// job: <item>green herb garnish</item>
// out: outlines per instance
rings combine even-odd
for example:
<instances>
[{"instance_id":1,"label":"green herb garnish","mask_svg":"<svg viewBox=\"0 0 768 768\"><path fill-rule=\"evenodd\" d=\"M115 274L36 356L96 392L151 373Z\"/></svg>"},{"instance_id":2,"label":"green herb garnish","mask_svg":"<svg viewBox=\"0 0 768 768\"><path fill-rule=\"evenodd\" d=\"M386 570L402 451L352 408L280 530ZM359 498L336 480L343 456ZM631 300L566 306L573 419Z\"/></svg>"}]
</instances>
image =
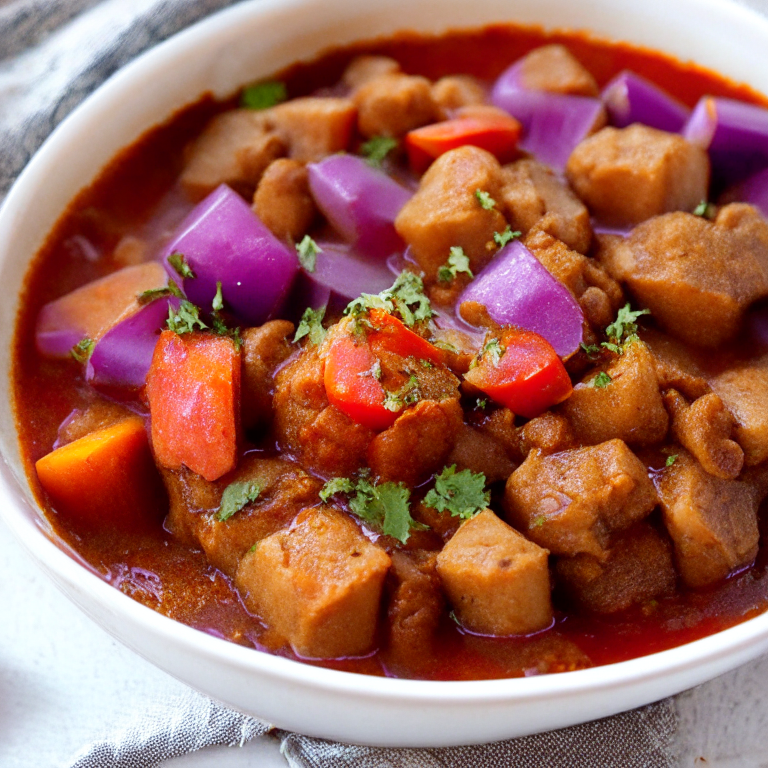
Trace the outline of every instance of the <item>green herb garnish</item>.
<instances>
[{"instance_id":1,"label":"green herb garnish","mask_svg":"<svg viewBox=\"0 0 768 768\"><path fill-rule=\"evenodd\" d=\"M533 519L529 526L529 529L533 529L541 527L545 523L546 519L543 515L539 515Z\"/></svg>"},{"instance_id":2,"label":"green herb garnish","mask_svg":"<svg viewBox=\"0 0 768 768\"><path fill-rule=\"evenodd\" d=\"M303 239L295 246L298 257L302 267L311 273L315 271L317 255L323 251L309 235L305 235Z\"/></svg>"},{"instance_id":3,"label":"green herb garnish","mask_svg":"<svg viewBox=\"0 0 768 768\"><path fill-rule=\"evenodd\" d=\"M255 84L243 88L240 100L241 107L254 110L261 110L269 108L287 100L287 90L284 82L274 81L266 82Z\"/></svg>"},{"instance_id":4,"label":"green herb garnish","mask_svg":"<svg viewBox=\"0 0 768 768\"><path fill-rule=\"evenodd\" d=\"M438 280L442 282L450 282L460 273L465 273L472 279L473 274L470 268L470 261L461 247L454 246L450 248L448 262L439 268L437 275Z\"/></svg>"},{"instance_id":5,"label":"green herb garnish","mask_svg":"<svg viewBox=\"0 0 768 768\"><path fill-rule=\"evenodd\" d=\"M174 252L167 258L170 265L182 279L186 278L193 279L197 276L196 275L186 260L185 256L179 252Z\"/></svg>"},{"instance_id":6,"label":"green herb garnish","mask_svg":"<svg viewBox=\"0 0 768 768\"><path fill-rule=\"evenodd\" d=\"M710 220L714 218L715 214L715 206L711 203L703 199L696 207L693 212L694 215Z\"/></svg>"},{"instance_id":7,"label":"green herb garnish","mask_svg":"<svg viewBox=\"0 0 768 768\"><path fill-rule=\"evenodd\" d=\"M255 502L259 497L261 490L259 485L254 482L232 482L223 492L219 509L216 514L216 519L221 522L226 521L239 511L249 504Z\"/></svg>"},{"instance_id":8,"label":"green herb garnish","mask_svg":"<svg viewBox=\"0 0 768 768\"><path fill-rule=\"evenodd\" d=\"M496 201L487 192L478 188L475 192L475 196L479 203L482 208L486 210L490 210L494 209L496 205Z\"/></svg>"},{"instance_id":9,"label":"green herb garnish","mask_svg":"<svg viewBox=\"0 0 768 768\"><path fill-rule=\"evenodd\" d=\"M386 392L385 399L383 404L386 409L393 412L399 412L409 405L416 403L420 398L418 378L412 374L409 379L400 389L395 392Z\"/></svg>"},{"instance_id":10,"label":"green herb garnish","mask_svg":"<svg viewBox=\"0 0 768 768\"><path fill-rule=\"evenodd\" d=\"M212 301L212 310L217 313L223 310L223 304L222 283L219 281L217 281L216 286L216 292L214 297Z\"/></svg>"},{"instance_id":11,"label":"green herb garnish","mask_svg":"<svg viewBox=\"0 0 768 768\"><path fill-rule=\"evenodd\" d=\"M445 468L435 479L435 487L427 493L424 499L424 503L440 512L449 511L452 516L468 519L486 508L490 502L490 492L485 490L486 480L484 473L474 473L467 469L456 473L456 464Z\"/></svg>"},{"instance_id":12,"label":"green herb garnish","mask_svg":"<svg viewBox=\"0 0 768 768\"><path fill-rule=\"evenodd\" d=\"M514 239L518 238L522 235L522 231L512 231L511 227L509 225L503 232L494 232L493 239L500 249Z\"/></svg>"},{"instance_id":13,"label":"green herb garnish","mask_svg":"<svg viewBox=\"0 0 768 768\"><path fill-rule=\"evenodd\" d=\"M195 329L204 330L208 328L207 324L200 318L200 311L198 307L184 298L180 303L178 310L174 311L173 307L169 307L169 314L166 323L168 329L178 334L192 333Z\"/></svg>"},{"instance_id":14,"label":"green herb garnish","mask_svg":"<svg viewBox=\"0 0 768 768\"><path fill-rule=\"evenodd\" d=\"M624 346L638 340L637 334L638 328L636 320L641 316L650 314L650 310L647 309L632 311L628 302L626 305L618 310L617 316L616 320L607 327L605 332L611 342L604 342L603 345L614 351L609 345L612 344L616 347Z\"/></svg>"},{"instance_id":15,"label":"green herb garnish","mask_svg":"<svg viewBox=\"0 0 768 768\"><path fill-rule=\"evenodd\" d=\"M146 290L136 295L137 302L142 306L146 305L159 298L172 297L183 298L183 294L175 281L171 279L167 286Z\"/></svg>"},{"instance_id":16,"label":"green herb garnish","mask_svg":"<svg viewBox=\"0 0 768 768\"><path fill-rule=\"evenodd\" d=\"M383 136L375 136L360 146L361 152L370 166L380 168L384 160L389 153L397 147L399 142L394 138Z\"/></svg>"},{"instance_id":17,"label":"green herb garnish","mask_svg":"<svg viewBox=\"0 0 768 768\"><path fill-rule=\"evenodd\" d=\"M340 477L336 477L327 481L319 493L321 499L325 504L333 496L340 493L352 494L355 489L354 483L348 478Z\"/></svg>"},{"instance_id":18,"label":"green herb garnish","mask_svg":"<svg viewBox=\"0 0 768 768\"><path fill-rule=\"evenodd\" d=\"M587 345L582 342L580 344L580 348L588 357L592 358L599 354L600 350L600 346L596 345Z\"/></svg>"},{"instance_id":19,"label":"green herb garnish","mask_svg":"<svg viewBox=\"0 0 768 768\"><path fill-rule=\"evenodd\" d=\"M486 398L478 398L476 401L476 407L482 410L486 409L488 405L488 399Z\"/></svg>"},{"instance_id":20,"label":"green herb garnish","mask_svg":"<svg viewBox=\"0 0 768 768\"><path fill-rule=\"evenodd\" d=\"M87 337L85 337L70 349L70 356L78 363L86 363L89 359L97 342Z\"/></svg>"},{"instance_id":21,"label":"green herb garnish","mask_svg":"<svg viewBox=\"0 0 768 768\"><path fill-rule=\"evenodd\" d=\"M480 354L481 357L488 356L493 366L498 366L501 358L506 350L506 348L495 338L491 338L484 346Z\"/></svg>"},{"instance_id":22,"label":"green herb garnish","mask_svg":"<svg viewBox=\"0 0 768 768\"><path fill-rule=\"evenodd\" d=\"M293 339L294 343L300 341L303 337L308 337L308 341L310 345L319 346L324 340L327 332L322 323L326 310L326 306L324 305L315 310L309 306L304 312Z\"/></svg>"},{"instance_id":23,"label":"green herb garnish","mask_svg":"<svg viewBox=\"0 0 768 768\"><path fill-rule=\"evenodd\" d=\"M678 454L674 454L667 457L665 464L666 467L669 467L673 465L678 457Z\"/></svg>"},{"instance_id":24,"label":"green herb garnish","mask_svg":"<svg viewBox=\"0 0 768 768\"><path fill-rule=\"evenodd\" d=\"M398 312L405 324L412 327L418 322L429 320L434 315L429 299L424 293L423 280L417 275L405 269L397 278L391 287L377 295L365 293L350 303L344 311L344 314L357 318L364 316L372 309L380 309L390 313Z\"/></svg>"},{"instance_id":25,"label":"green herb garnish","mask_svg":"<svg viewBox=\"0 0 768 768\"><path fill-rule=\"evenodd\" d=\"M606 372L601 371L597 375L592 381L592 385L597 388L604 388L612 382L612 378Z\"/></svg>"}]
</instances>

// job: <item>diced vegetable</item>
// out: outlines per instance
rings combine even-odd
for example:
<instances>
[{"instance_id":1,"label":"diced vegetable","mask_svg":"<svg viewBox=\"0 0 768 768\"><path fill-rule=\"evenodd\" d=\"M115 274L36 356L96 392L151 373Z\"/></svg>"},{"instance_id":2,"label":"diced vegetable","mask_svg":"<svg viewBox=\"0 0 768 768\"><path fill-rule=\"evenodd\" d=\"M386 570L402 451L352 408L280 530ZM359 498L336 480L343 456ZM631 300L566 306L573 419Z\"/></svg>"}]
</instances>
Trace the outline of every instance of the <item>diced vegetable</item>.
<instances>
[{"instance_id":1,"label":"diced vegetable","mask_svg":"<svg viewBox=\"0 0 768 768\"><path fill-rule=\"evenodd\" d=\"M280 309L300 267L295 251L274 237L241 197L223 184L195 207L185 219L162 254L167 273L182 285L187 298L205 311L210 311L220 281L226 309L247 325L261 325ZM179 253L195 277L181 275L172 264L179 266L178 259L171 258Z\"/></svg>"},{"instance_id":2,"label":"diced vegetable","mask_svg":"<svg viewBox=\"0 0 768 768\"><path fill-rule=\"evenodd\" d=\"M138 417L130 417L111 426L94 432L56 449L36 462L37 474L41 484L51 498L54 508L62 515L93 529L110 530L140 530L157 521L163 515L164 497L160 480L151 455L143 420Z\"/></svg>"},{"instance_id":3,"label":"diced vegetable","mask_svg":"<svg viewBox=\"0 0 768 768\"><path fill-rule=\"evenodd\" d=\"M683 137L709 151L714 179L724 184L735 183L768 166L768 109L755 105L729 99L704 96L697 104L683 130Z\"/></svg>"},{"instance_id":4,"label":"diced vegetable","mask_svg":"<svg viewBox=\"0 0 768 768\"><path fill-rule=\"evenodd\" d=\"M574 148L604 119L604 108L600 99L524 89L520 84L517 70L513 64L497 80L492 90L491 99L494 105L506 111L523 125L523 136L519 146L556 170L562 170Z\"/></svg>"},{"instance_id":5,"label":"diced vegetable","mask_svg":"<svg viewBox=\"0 0 768 768\"><path fill-rule=\"evenodd\" d=\"M508 328L503 331L500 340L493 339L484 349L476 364L465 375L465 379L499 403L511 409L515 413L531 419L550 407L565 400L572 392L571 381L559 357L549 342L537 333L516 328Z\"/></svg>"},{"instance_id":6,"label":"diced vegetable","mask_svg":"<svg viewBox=\"0 0 768 768\"><path fill-rule=\"evenodd\" d=\"M385 390L375 375L376 358L366 343L358 343L350 336L341 334L331 344L326 357L324 376L325 389L330 403L358 423L375 430L383 430L391 426L399 414L384 407Z\"/></svg>"},{"instance_id":7,"label":"diced vegetable","mask_svg":"<svg viewBox=\"0 0 768 768\"><path fill-rule=\"evenodd\" d=\"M558 355L565 357L576 351L582 340L583 314L581 308L568 290L555 278L546 269L520 241L514 240L506 245L459 296L458 307L464 302L476 302L484 306L492 319L501 325L514 325L540 334L553 346Z\"/></svg>"},{"instance_id":8,"label":"diced vegetable","mask_svg":"<svg viewBox=\"0 0 768 768\"><path fill-rule=\"evenodd\" d=\"M374 351L381 349L389 351L404 357L414 357L420 360L427 360L435 364L440 364L443 360L443 353L435 346L408 328L397 318L382 310L372 309L369 313L369 319L373 329L369 331L367 341Z\"/></svg>"},{"instance_id":9,"label":"diced vegetable","mask_svg":"<svg viewBox=\"0 0 768 768\"><path fill-rule=\"evenodd\" d=\"M608 83L602 92L602 98L614 126L622 128L634 123L641 123L657 129L675 133L681 131L689 116L691 111L665 91L646 79L626 69Z\"/></svg>"},{"instance_id":10,"label":"diced vegetable","mask_svg":"<svg viewBox=\"0 0 768 768\"><path fill-rule=\"evenodd\" d=\"M167 277L159 264L152 262L122 269L105 277L92 282L45 305L39 314L35 335L37 348L43 354L51 357L64 358L68 357L73 346L86 337L95 341L120 320L138 309L137 294L163 286Z\"/></svg>"},{"instance_id":11,"label":"diced vegetable","mask_svg":"<svg viewBox=\"0 0 768 768\"><path fill-rule=\"evenodd\" d=\"M411 193L380 170L371 167L364 159L351 155L337 154L308 166L310 190L316 203L331 224L343 238L355 246L358 252L368 254L374 257L385 257L403 249L404 245L394 228L394 221L401 208L412 197Z\"/></svg>"},{"instance_id":12,"label":"diced vegetable","mask_svg":"<svg viewBox=\"0 0 768 768\"><path fill-rule=\"evenodd\" d=\"M418 173L423 173L433 160L450 150L465 145L477 146L494 154L500 162L507 163L514 159L517 154L517 144L523 127L515 118L491 117L483 118L459 118L431 124L411 131L406 135L406 146L411 167Z\"/></svg>"},{"instance_id":13,"label":"diced vegetable","mask_svg":"<svg viewBox=\"0 0 768 768\"><path fill-rule=\"evenodd\" d=\"M179 299L172 297L156 299L125 319L113 326L96 344L86 366L86 381L95 386L139 388L145 384L146 378L160 333L168 316L169 307L176 311L179 305Z\"/></svg>"},{"instance_id":14,"label":"diced vegetable","mask_svg":"<svg viewBox=\"0 0 768 768\"><path fill-rule=\"evenodd\" d=\"M360 254L356 249L344 244L320 242L322 251L318 253L314 272L306 274L309 279L349 301L365 293L376 294L390 287L394 276L385 260L372 260Z\"/></svg>"},{"instance_id":15,"label":"diced vegetable","mask_svg":"<svg viewBox=\"0 0 768 768\"><path fill-rule=\"evenodd\" d=\"M240 406L240 388L241 366L240 354L231 338L207 333L192 333L181 336L171 331L163 331L157 344L147 378L147 395L150 407L152 444L158 464L171 469L180 469L182 464L211 482L236 467Z\"/></svg>"}]
</instances>

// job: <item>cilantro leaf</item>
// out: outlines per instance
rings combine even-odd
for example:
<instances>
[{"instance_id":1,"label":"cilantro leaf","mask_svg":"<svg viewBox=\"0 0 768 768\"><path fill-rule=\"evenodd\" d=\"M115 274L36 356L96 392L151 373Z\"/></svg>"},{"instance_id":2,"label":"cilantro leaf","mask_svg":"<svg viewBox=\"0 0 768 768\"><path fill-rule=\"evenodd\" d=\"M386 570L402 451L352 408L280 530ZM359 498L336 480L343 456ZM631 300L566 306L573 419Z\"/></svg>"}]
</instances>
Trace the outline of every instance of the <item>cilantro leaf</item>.
<instances>
[{"instance_id":1,"label":"cilantro leaf","mask_svg":"<svg viewBox=\"0 0 768 768\"><path fill-rule=\"evenodd\" d=\"M419 322L428 320L434 316L429 299L424 293L423 281L419 276L405 269L397 278L391 287L376 295L363 293L346 307L343 314L355 317L360 317L366 314L372 309L380 309L390 313L398 312L405 324L411 327Z\"/></svg>"},{"instance_id":2,"label":"cilantro leaf","mask_svg":"<svg viewBox=\"0 0 768 768\"><path fill-rule=\"evenodd\" d=\"M305 235L303 239L295 245L299 260L303 268L311 273L315 271L316 266L317 254L323 251L309 235Z\"/></svg>"},{"instance_id":3,"label":"cilantro leaf","mask_svg":"<svg viewBox=\"0 0 768 768\"><path fill-rule=\"evenodd\" d=\"M217 281L216 286L216 292L214 297L212 301L212 310L215 312L220 312L223 308L223 304L222 283L219 281Z\"/></svg>"},{"instance_id":4,"label":"cilantro leaf","mask_svg":"<svg viewBox=\"0 0 768 768\"><path fill-rule=\"evenodd\" d=\"M605 388L612 382L612 378L606 372L602 371L597 374L597 375L592 381L592 385L597 388Z\"/></svg>"},{"instance_id":5,"label":"cilantro leaf","mask_svg":"<svg viewBox=\"0 0 768 768\"><path fill-rule=\"evenodd\" d=\"M701 217L710 220L714 218L715 214L715 206L703 199L696 207L693 212L693 215Z\"/></svg>"},{"instance_id":6,"label":"cilantro leaf","mask_svg":"<svg viewBox=\"0 0 768 768\"><path fill-rule=\"evenodd\" d=\"M494 209L496 205L496 201L487 192L478 188L475 192L475 196L479 203L482 208L486 210L490 210Z\"/></svg>"},{"instance_id":7,"label":"cilantro leaf","mask_svg":"<svg viewBox=\"0 0 768 768\"><path fill-rule=\"evenodd\" d=\"M143 306L150 303L155 300L160 298L171 297L184 298L183 294L175 281L170 279L167 286L147 290L137 294L136 298L139 305Z\"/></svg>"},{"instance_id":8,"label":"cilantro leaf","mask_svg":"<svg viewBox=\"0 0 768 768\"><path fill-rule=\"evenodd\" d=\"M486 398L477 398L476 403L476 407L482 410L486 409L488 405L488 399Z\"/></svg>"},{"instance_id":9,"label":"cilantro leaf","mask_svg":"<svg viewBox=\"0 0 768 768\"><path fill-rule=\"evenodd\" d=\"M84 363L88 361L94 349L96 342L88 337L85 337L70 349L70 356L78 363Z\"/></svg>"},{"instance_id":10,"label":"cilantro leaf","mask_svg":"<svg viewBox=\"0 0 768 768\"><path fill-rule=\"evenodd\" d=\"M409 504L410 492L402 483L390 482L374 485L365 479L360 479L357 485L355 497L350 500L350 508L354 514L381 531L386 535L394 537L402 543L406 543L410 535L410 529L420 527L411 517Z\"/></svg>"},{"instance_id":11,"label":"cilantro leaf","mask_svg":"<svg viewBox=\"0 0 768 768\"><path fill-rule=\"evenodd\" d=\"M537 515L530 524L529 528L538 528L544 525L546 518L542 515Z\"/></svg>"},{"instance_id":12,"label":"cilantro leaf","mask_svg":"<svg viewBox=\"0 0 768 768\"><path fill-rule=\"evenodd\" d=\"M374 136L368 141L361 145L360 149L368 164L375 168L380 168L383 161L389 153L397 147L399 142L394 138L383 136Z\"/></svg>"},{"instance_id":13,"label":"cilantro leaf","mask_svg":"<svg viewBox=\"0 0 768 768\"><path fill-rule=\"evenodd\" d=\"M326 310L326 306L324 305L315 310L309 307L305 310L303 314L293 340L295 344L303 338L307 336L310 345L319 346L324 340L327 332L322 323Z\"/></svg>"},{"instance_id":14,"label":"cilantro leaf","mask_svg":"<svg viewBox=\"0 0 768 768\"><path fill-rule=\"evenodd\" d=\"M326 482L319 493L321 499L325 504L334 495L341 493L351 494L355 490L355 486L349 478L339 477L334 477Z\"/></svg>"},{"instance_id":15,"label":"cilantro leaf","mask_svg":"<svg viewBox=\"0 0 768 768\"><path fill-rule=\"evenodd\" d=\"M672 454L674 455L669 455L666 460L665 465L667 467L669 467L673 465L678 457L678 454Z\"/></svg>"},{"instance_id":16,"label":"cilantro leaf","mask_svg":"<svg viewBox=\"0 0 768 768\"><path fill-rule=\"evenodd\" d=\"M179 252L174 252L168 257L168 261L171 266L181 278L195 279L196 275L186 260L185 256Z\"/></svg>"},{"instance_id":17,"label":"cilantro leaf","mask_svg":"<svg viewBox=\"0 0 768 768\"><path fill-rule=\"evenodd\" d=\"M409 405L416 403L420 399L419 384L418 379L415 375L411 375L409 379L400 389L395 392L386 392L385 399L383 404L386 409L393 412L398 412Z\"/></svg>"},{"instance_id":18,"label":"cilantro leaf","mask_svg":"<svg viewBox=\"0 0 768 768\"><path fill-rule=\"evenodd\" d=\"M493 337L483 347L479 354L479 359L487 355L491 363L494 367L498 365L502 356L507 349L501 344L497 338Z\"/></svg>"},{"instance_id":19,"label":"cilantro leaf","mask_svg":"<svg viewBox=\"0 0 768 768\"><path fill-rule=\"evenodd\" d=\"M503 232L494 232L493 238L500 249L514 239L521 237L522 233L521 231L512 231L511 227L509 225Z\"/></svg>"},{"instance_id":20,"label":"cilantro leaf","mask_svg":"<svg viewBox=\"0 0 768 768\"><path fill-rule=\"evenodd\" d=\"M650 314L650 310L646 309L636 311L632 311L628 302L625 306L619 309L616 320L606 328L606 334L616 345L620 345L630 341L635 340L638 329L636 320L641 316Z\"/></svg>"},{"instance_id":21,"label":"cilantro leaf","mask_svg":"<svg viewBox=\"0 0 768 768\"><path fill-rule=\"evenodd\" d=\"M600 351L600 347L597 345L587 345L582 342L580 344L580 348L587 356L591 358L597 355Z\"/></svg>"},{"instance_id":22,"label":"cilantro leaf","mask_svg":"<svg viewBox=\"0 0 768 768\"><path fill-rule=\"evenodd\" d=\"M248 86L242 89L240 101L241 107L254 110L263 110L285 101L287 98L287 90L284 82L274 81L269 81Z\"/></svg>"},{"instance_id":23,"label":"cilantro leaf","mask_svg":"<svg viewBox=\"0 0 768 768\"><path fill-rule=\"evenodd\" d=\"M383 297L383 294L370 294L364 293L352 301L344 310L344 314L354 317L359 317L366 314L372 309L380 309L390 313L394 311L394 305L390 299Z\"/></svg>"},{"instance_id":24,"label":"cilantro leaf","mask_svg":"<svg viewBox=\"0 0 768 768\"><path fill-rule=\"evenodd\" d=\"M444 282L449 282L455 278L459 273L465 273L471 278L474 276L470 268L470 261L461 247L454 246L450 248L448 262L439 268L437 276L439 281Z\"/></svg>"},{"instance_id":25,"label":"cilantro leaf","mask_svg":"<svg viewBox=\"0 0 768 768\"><path fill-rule=\"evenodd\" d=\"M486 508L490 502L490 492L485 491L486 479L484 473L474 473L467 469L456 473L456 464L444 468L435 479L435 487L428 492L424 499L424 503L440 512L449 511L452 516L468 519Z\"/></svg>"},{"instance_id":26,"label":"cilantro leaf","mask_svg":"<svg viewBox=\"0 0 768 768\"><path fill-rule=\"evenodd\" d=\"M216 519L221 522L226 521L239 511L249 504L255 502L259 497L261 490L260 486L256 482L234 482L227 486L222 495L220 506L216 514Z\"/></svg>"},{"instance_id":27,"label":"cilantro leaf","mask_svg":"<svg viewBox=\"0 0 768 768\"><path fill-rule=\"evenodd\" d=\"M200 311L198 307L184 298L180 303L178 310L174 311L173 307L169 307L169 313L166 324L168 329L178 334L192 333L197 327L200 331L208 328L199 315Z\"/></svg>"}]
</instances>

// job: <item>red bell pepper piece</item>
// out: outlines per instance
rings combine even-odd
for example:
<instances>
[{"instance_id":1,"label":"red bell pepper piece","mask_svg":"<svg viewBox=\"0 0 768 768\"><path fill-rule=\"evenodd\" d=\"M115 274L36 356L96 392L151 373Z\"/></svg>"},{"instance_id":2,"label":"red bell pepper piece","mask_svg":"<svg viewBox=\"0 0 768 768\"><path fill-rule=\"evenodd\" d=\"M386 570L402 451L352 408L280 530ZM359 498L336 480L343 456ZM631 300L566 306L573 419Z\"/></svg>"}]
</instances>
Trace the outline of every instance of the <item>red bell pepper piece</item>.
<instances>
[{"instance_id":1,"label":"red bell pepper piece","mask_svg":"<svg viewBox=\"0 0 768 768\"><path fill-rule=\"evenodd\" d=\"M240 353L230 338L206 333L177 334L171 331L163 331L157 344L147 379L147 394L150 406L152 444L158 464L171 469L179 469L183 465L212 482L236 467L240 411L240 388L241 366Z\"/></svg>"},{"instance_id":2,"label":"red bell pepper piece","mask_svg":"<svg viewBox=\"0 0 768 768\"><path fill-rule=\"evenodd\" d=\"M512 117L488 116L459 118L431 124L408 132L405 141L410 164L414 171L422 174L433 160L450 150L466 145L477 146L494 154L501 163L512 161L517 156L517 146L522 130L521 124Z\"/></svg>"},{"instance_id":3,"label":"red bell pepper piece","mask_svg":"<svg viewBox=\"0 0 768 768\"><path fill-rule=\"evenodd\" d=\"M528 418L533 418L551 406L561 402L569 397L572 391L572 384L562 362L549 342L535 332L514 328L503 330L499 342L503 350L497 364L492 354L485 352L478 361L477 365L469 370L463 378L499 403L509 408L515 413Z\"/></svg>"},{"instance_id":4,"label":"red bell pepper piece","mask_svg":"<svg viewBox=\"0 0 768 768\"><path fill-rule=\"evenodd\" d=\"M367 339L369 345L374 349L384 349L404 357L414 357L418 359L425 359L435 364L442 364L444 357L443 352L432 344L411 330L401 321L397 318L380 309L374 309L369 311L369 319L373 329L369 331Z\"/></svg>"}]
</instances>

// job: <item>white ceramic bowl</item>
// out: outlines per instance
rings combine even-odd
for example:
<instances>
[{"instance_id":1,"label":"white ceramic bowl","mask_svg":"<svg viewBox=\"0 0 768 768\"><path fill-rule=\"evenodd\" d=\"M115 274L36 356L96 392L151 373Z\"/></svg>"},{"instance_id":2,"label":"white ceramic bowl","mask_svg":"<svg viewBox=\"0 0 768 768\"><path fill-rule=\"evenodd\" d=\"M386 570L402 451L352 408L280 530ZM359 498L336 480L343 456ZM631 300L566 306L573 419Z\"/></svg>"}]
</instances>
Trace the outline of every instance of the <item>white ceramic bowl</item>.
<instances>
[{"instance_id":1,"label":"white ceramic bowl","mask_svg":"<svg viewBox=\"0 0 768 768\"><path fill-rule=\"evenodd\" d=\"M261 0L244 3L211 17L147 53L114 76L60 125L27 167L0 209L0 279L5 299L0 305L0 331L6 340L0 395L0 449L6 462L0 469L0 514L31 556L67 595L110 634L176 678L221 701L287 729L338 740L379 745L430 746L486 742L584 722L654 701L702 682L750 660L768 648L768 613L689 645L630 661L581 671L522 679L470 682L427 682L376 678L313 667L237 646L170 620L141 605L99 579L50 536L22 472L10 401L9 350L17 306L16 301L28 264L71 199L88 184L120 149L208 90L225 97L246 82L269 75L302 56L309 59L329 47L409 29L431 33L507 20L589 31L600 37L628 41L695 61L768 94L768 21L726 0L578 0L393 0L368 3L357 0Z\"/></svg>"}]
</instances>

